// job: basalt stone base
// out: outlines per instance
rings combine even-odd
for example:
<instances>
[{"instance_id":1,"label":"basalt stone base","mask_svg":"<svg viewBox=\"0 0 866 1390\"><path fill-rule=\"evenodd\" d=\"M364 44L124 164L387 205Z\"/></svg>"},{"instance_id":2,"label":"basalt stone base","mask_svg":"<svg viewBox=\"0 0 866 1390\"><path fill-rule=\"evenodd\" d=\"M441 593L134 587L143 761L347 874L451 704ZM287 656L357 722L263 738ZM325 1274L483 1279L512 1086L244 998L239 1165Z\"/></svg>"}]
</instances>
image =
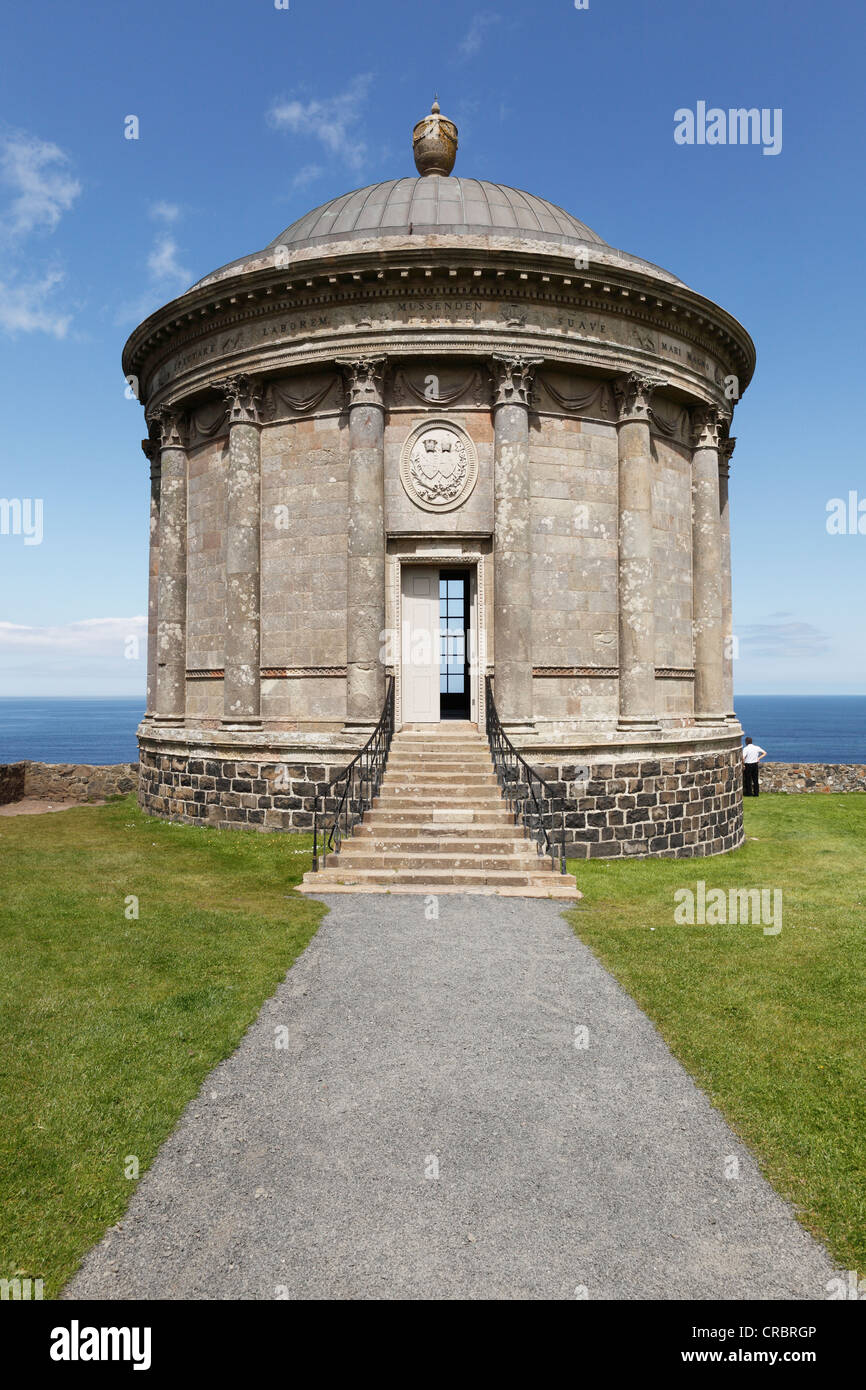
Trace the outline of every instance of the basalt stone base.
<instances>
[{"instance_id":1,"label":"basalt stone base","mask_svg":"<svg viewBox=\"0 0 866 1390\"><path fill-rule=\"evenodd\" d=\"M726 852L743 844L742 769L739 735L722 739L667 742L657 748L625 743L614 747L524 748L525 756L551 786L553 797L542 805L544 814L557 842L561 837L563 798L565 810L565 835L572 857L699 857ZM342 736L323 746L292 744L277 737L263 749L261 735L239 734L229 741L224 734L150 728L141 737L139 804L148 812L175 821L234 829L310 832L317 796L327 812L336 809L336 799L326 795L330 779L347 765L358 750Z\"/></svg>"},{"instance_id":2,"label":"basalt stone base","mask_svg":"<svg viewBox=\"0 0 866 1390\"><path fill-rule=\"evenodd\" d=\"M556 795L550 821L556 838L562 838L556 811L559 796L566 798L565 837L573 858L700 857L727 852L743 844L742 762L739 737L732 748L668 750L652 756L624 753L599 756L597 749L578 762L579 754L556 762L533 761Z\"/></svg>"},{"instance_id":3,"label":"basalt stone base","mask_svg":"<svg viewBox=\"0 0 866 1390\"><path fill-rule=\"evenodd\" d=\"M307 832L312 828L316 797L324 798L324 810L336 809L336 800L326 796L330 779L351 761L358 749L344 739L335 740L332 746L319 746L276 735L264 745L260 732L232 732L166 728L148 724L139 729L140 764L139 803L147 812L172 821L234 829Z\"/></svg>"}]
</instances>

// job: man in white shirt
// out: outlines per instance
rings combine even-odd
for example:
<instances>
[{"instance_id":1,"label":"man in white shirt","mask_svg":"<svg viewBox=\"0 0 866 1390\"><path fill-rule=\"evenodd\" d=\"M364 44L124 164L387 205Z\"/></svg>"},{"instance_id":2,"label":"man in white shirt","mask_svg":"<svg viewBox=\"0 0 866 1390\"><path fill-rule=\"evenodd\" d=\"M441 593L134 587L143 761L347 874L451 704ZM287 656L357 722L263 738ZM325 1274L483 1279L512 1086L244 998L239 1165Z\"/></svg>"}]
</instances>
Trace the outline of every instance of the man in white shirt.
<instances>
[{"instance_id":1,"label":"man in white shirt","mask_svg":"<svg viewBox=\"0 0 866 1390\"><path fill-rule=\"evenodd\" d=\"M743 792L744 796L759 796L759 778L758 765L761 760L767 756L766 751L754 743L751 738L747 736L743 750L744 778Z\"/></svg>"}]
</instances>

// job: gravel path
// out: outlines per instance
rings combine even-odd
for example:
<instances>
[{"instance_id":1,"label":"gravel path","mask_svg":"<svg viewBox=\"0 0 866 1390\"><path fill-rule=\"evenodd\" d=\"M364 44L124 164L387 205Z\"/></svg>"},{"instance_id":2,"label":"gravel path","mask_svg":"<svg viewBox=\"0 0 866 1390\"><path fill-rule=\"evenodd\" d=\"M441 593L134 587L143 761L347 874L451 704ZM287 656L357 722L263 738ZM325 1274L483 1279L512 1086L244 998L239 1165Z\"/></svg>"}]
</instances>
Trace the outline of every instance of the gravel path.
<instances>
[{"instance_id":1,"label":"gravel path","mask_svg":"<svg viewBox=\"0 0 866 1390\"><path fill-rule=\"evenodd\" d=\"M438 921L426 920L424 898L377 896L327 898L331 914L232 1056L214 1070L136 1191L127 1216L89 1255L65 1295L78 1298L590 1299L822 1298L835 1268L761 1177L744 1148L672 1056L650 1022L573 934L553 902L442 895ZM575 1028L588 1028L588 1046L575 1047ZM735 1155L740 1177L725 1177Z\"/></svg>"}]
</instances>

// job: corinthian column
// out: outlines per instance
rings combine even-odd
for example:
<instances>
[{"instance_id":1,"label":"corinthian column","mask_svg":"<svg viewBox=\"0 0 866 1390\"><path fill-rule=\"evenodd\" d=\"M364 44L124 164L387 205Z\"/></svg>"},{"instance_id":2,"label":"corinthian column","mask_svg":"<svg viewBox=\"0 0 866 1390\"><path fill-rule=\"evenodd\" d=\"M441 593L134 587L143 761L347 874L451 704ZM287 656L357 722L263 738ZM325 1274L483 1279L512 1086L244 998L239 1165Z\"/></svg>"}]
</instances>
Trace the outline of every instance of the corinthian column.
<instances>
[{"instance_id":1,"label":"corinthian column","mask_svg":"<svg viewBox=\"0 0 866 1390\"><path fill-rule=\"evenodd\" d=\"M229 408L229 452L226 491L226 620L223 725L243 727L260 724L260 506L261 484L260 442L261 426L259 411L261 384L257 379L237 374L219 384Z\"/></svg>"},{"instance_id":2,"label":"corinthian column","mask_svg":"<svg viewBox=\"0 0 866 1390\"><path fill-rule=\"evenodd\" d=\"M146 718L152 718L156 712L157 682L157 640L159 573L159 529L161 464L160 451L156 439L150 438L141 441L141 447L150 465L150 522L149 545L148 608L147 653Z\"/></svg>"},{"instance_id":3,"label":"corinthian column","mask_svg":"<svg viewBox=\"0 0 866 1390\"><path fill-rule=\"evenodd\" d=\"M729 505L729 487L730 463L737 440L729 435L721 444L719 456L719 490L721 533L721 584L723 644L723 710L727 719L732 722L736 719L733 700L733 635L731 545Z\"/></svg>"},{"instance_id":4,"label":"corinthian column","mask_svg":"<svg viewBox=\"0 0 866 1390\"><path fill-rule=\"evenodd\" d=\"M385 685L382 649L385 637L384 428L384 401L383 386L386 358L380 357L337 362L344 372L349 413L347 620L347 726L367 730L376 724L381 713Z\"/></svg>"},{"instance_id":5,"label":"corinthian column","mask_svg":"<svg viewBox=\"0 0 866 1390\"><path fill-rule=\"evenodd\" d=\"M664 383L659 379L632 373L613 383L618 409L618 611L619 661L619 726L624 729L651 729L657 727L655 688L655 590L651 480L650 407L653 391Z\"/></svg>"},{"instance_id":6,"label":"corinthian column","mask_svg":"<svg viewBox=\"0 0 866 1390\"><path fill-rule=\"evenodd\" d=\"M186 678L187 515L187 481L186 416L176 408L160 407L154 414L160 451L158 605L156 652L157 669L156 690L156 719L163 724L183 724L185 717Z\"/></svg>"},{"instance_id":7,"label":"corinthian column","mask_svg":"<svg viewBox=\"0 0 866 1390\"><path fill-rule=\"evenodd\" d=\"M529 412L534 371L541 361L496 355L493 359L494 465L494 633L495 703L502 723L516 733L533 729L532 638Z\"/></svg>"},{"instance_id":8,"label":"corinthian column","mask_svg":"<svg viewBox=\"0 0 866 1390\"><path fill-rule=\"evenodd\" d=\"M724 685L722 579L722 538L719 485L719 441L723 417L715 407L700 406L692 411L693 463L692 468L693 520L692 532L693 620L695 663L695 721L702 724L724 723Z\"/></svg>"}]
</instances>

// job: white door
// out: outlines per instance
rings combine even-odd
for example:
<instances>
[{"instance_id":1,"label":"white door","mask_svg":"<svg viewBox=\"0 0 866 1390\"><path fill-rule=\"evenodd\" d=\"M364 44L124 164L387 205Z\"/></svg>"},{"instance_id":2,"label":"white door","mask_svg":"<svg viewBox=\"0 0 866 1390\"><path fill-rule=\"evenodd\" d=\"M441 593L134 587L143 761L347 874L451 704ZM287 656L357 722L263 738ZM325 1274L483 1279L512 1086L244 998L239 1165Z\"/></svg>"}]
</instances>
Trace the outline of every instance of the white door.
<instances>
[{"instance_id":1,"label":"white door","mask_svg":"<svg viewBox=\"0 0 866 1390\"><path fill-rule=\"evenodd\" d=\"M402 568L402 632L401 636L402 720L407 723L438 722L440 717L439 645L439 568L404 564Z\"/></svg>"}]
</instances>

